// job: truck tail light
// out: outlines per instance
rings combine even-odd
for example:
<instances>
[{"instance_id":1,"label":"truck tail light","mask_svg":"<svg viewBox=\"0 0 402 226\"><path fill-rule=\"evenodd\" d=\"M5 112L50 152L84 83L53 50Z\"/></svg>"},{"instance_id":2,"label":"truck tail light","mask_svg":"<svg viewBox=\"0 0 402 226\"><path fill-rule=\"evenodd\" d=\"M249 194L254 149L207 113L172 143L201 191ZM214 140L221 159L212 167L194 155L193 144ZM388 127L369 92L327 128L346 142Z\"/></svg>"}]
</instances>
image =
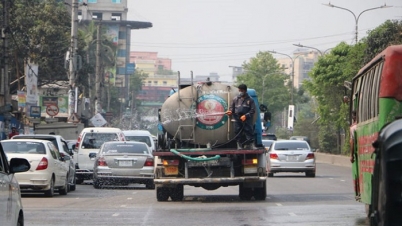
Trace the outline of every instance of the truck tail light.
<instances>
[{"instance_id":1,"label":"truck tail light","mask_svg":"<svg viewBox=\"0 0 402 226\"><path fill-rule=\"evenodd\" d=\"M47 169L48 165L48 159L45 157L43 157L39 163L36 169L37 170L43 170Z\"/></svg>"},{"instance_id":2,"label":"truck tail light","mask_svg":"<svg viewBox=\"0 0 402 226\"><path fill-rule=\"evenodd\" d=\"M278 155L275 153L270 153L270 159L278 159Z\"/></svg>"},{"instance_id":3,"label":"truck tail light","mask_svg":"<svg viewBox=\"0 0 402 226\"><path fill-rule=\"evenodd\" d=\"M309 153L306 158L306 160L310 159L314 159L314 153Z\"/></svg>"},{"instance_id":4,"label":"truck tail light","mask_svg":"<svg viewBox=\"0 0 402 226\"><path fill-rule=\"evenodd\" d=\"M152 158L147 158L144 164L144 166L154 166L154 159Z\"/></svg>"},{"instance_id":5,"label":"truck tail light","mask_svg":"<svg viewBox=\"0 0 402 226\"><path fill-rule=\"evenodd\" d=\"M100 157L98 160L98 166L107 166L107 165L106 161L104 157Z\"/></svg>"},{"instance_id":6,"label":"truck tail light","mask_svg":"<svg viewBox=\"0 0 402 226\"><path fill-rule=\"evenodd\" d=\"M256 159L243 159L242 162L243 165L257 165L258 163L258 159L254 158Z\"/></svg>"},{"instance_id":7,"label":"truck tail light","mask_svg":"<svg viewBox=\"0 0 402 226\"><path fill-rule=\"evenodd\" d=\"M163 165L166 166L177 166L179 165L179 161L178 159L172 160L166 160L164 159L163 161Z\"/></svg>"},{"instance_id":8,"label":"truck tail light","mask_svg":"<svg viewBox=\"0 0 402 226\"><path fill-rule=\"evenodd\" d=\"M81 141L81 134L80 134L77 140L75 147L75 149L78 149L79 145Z\"/></svg>"}]
</instances>

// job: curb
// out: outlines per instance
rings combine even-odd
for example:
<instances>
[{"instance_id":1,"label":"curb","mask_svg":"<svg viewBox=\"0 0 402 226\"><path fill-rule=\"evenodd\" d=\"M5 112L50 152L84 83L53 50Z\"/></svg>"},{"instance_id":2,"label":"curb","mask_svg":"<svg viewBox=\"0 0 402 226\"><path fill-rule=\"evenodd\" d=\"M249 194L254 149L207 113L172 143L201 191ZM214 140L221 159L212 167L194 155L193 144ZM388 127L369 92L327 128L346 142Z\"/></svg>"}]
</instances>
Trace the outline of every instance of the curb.
<instances>
[{"instance_id":1,"label":"curb","mask_svg":"<svg viewBox=\"0 0 402 226\"><path fill-rule=\"evenodd\" d=\"M319 163L324 163L331 164L339 166L347 167L351 168L352 166L351 161L350 163L350 158L347 156L322 153L315 152L316 162Z\"/></svg>"}]
</instances>

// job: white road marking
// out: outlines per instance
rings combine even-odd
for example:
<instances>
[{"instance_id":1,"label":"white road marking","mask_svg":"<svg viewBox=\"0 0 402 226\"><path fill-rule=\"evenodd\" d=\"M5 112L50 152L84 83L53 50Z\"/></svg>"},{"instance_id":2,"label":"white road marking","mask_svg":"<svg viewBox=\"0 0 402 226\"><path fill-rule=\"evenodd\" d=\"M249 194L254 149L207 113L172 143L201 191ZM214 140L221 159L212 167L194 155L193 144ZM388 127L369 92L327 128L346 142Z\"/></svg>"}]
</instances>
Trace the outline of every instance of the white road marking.
<instances>
[{"instance_id":1,"label":"white road marking","mask_svg":"<svg viewBox=\"0 0 402 226\"><path fill-rule=\"evenodd\" d=\"M127 198L127 200L132 200L131 196L130 198Z\"/></svg>"},{"instance_id":2,"label":"white road marking","mask_svg":"<svg viewBox=\"0 0 402 226\"><path fill-rule=\"evenodd\" d=\"M136 194L138 192L134 192L131 194Z\"/></svg>"},{"instance_id":3,"label":"white road marking","mask_svg":"<svg viewBox=\"0 0 402 226\"><path fill-rule=\"evenodd\" d=\"M345 180L341 180L339 181L345 182Z\"/></svg>"},{"instance_id":4,"label":"white road marking","mask_svg":"<svg viewBox=\"0 0 402 226\"><path fill-rule=\"evenodd\" d=\"M333 179L335 178L328 178L332 180Z\"/></svg>"},{"instance_id":5,"label":"white road marking","mask_svg":"<svg viewBox=\"0 0 402 226\"><path fill-rule=\"evenodd\" d=\"M119 207L126 207L126 205L122 205Z\"/></svg>"},{"instance_id":6,"label":"white road marking","mask_svg":"<svg viewBox=\"0 0 402 226\"><path fill-rule=\"evenodd\" d=\"M271 199L271 197L266 197L267 199Z\"/></svg>"},{"instance_id":7,"label":"white road marking","mask_svg":"<svg viewBox=\"0 0 402 226\"><path fill-rule=\"evenodd\" d=\"M115 213L111 216L116 217L120 215L121 214L117 213Z\"/></svg>"},{"instance_id":8,"label":"white road marking","mask_svg":"<svg viewBox=\"0 0 402 226\"><path fill-rule=\"evenodd\" d=\"M291 213L288 214L293 217L298 216L296 214L291 212Z\"/></svg>"},{"instance_id":9,"label":"white road marking","mask_svg":"<svg viewBox=\"0 0 402 226\"><path fill-rule=\"evenodd\" d=\"M280 203L276 203L277 206L282 206L282 204Z\"/></svg>"}]
</instances>

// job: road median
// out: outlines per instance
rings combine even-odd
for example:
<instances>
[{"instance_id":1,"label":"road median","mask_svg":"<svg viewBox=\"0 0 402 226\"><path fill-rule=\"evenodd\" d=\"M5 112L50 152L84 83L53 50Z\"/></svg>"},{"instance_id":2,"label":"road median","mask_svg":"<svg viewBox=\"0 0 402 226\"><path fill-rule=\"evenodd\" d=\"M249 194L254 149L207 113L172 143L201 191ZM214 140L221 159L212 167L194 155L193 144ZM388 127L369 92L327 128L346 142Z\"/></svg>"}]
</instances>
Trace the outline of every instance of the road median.
<instances>
[{"instance_id":1,"label":"road median","mask_svg":"<svg viewBox=\"0 0 402 226\"><path fill-rule=\"evenodd\" d=\"M315 155L317 164L318 163L323 163L336 165L346 167L350 167L350 169L352 165L350 161L350 157L349 156L337 155L324 153L316 152Z\"/></svg>"}]
</instances>

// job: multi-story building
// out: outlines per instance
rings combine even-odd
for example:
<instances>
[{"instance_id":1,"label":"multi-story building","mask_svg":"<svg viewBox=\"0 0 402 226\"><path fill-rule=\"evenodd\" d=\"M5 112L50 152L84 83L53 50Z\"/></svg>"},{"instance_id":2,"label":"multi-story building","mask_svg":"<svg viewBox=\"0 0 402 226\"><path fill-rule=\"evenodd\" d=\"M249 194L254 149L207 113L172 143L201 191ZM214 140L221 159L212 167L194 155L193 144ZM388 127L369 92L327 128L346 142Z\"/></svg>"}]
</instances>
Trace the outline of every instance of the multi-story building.
<instances>
[{"instance_id":1,"label":"multi-story building","mask_svg":"<svg viewBox=\"0 0 402 226\"><path fill-rule=\"evenodd\" d=\"M78 18L81 23L85 24L91 21L96 21L96 23L101 23L102 27L107 28L108 35L112 37L114 43L118 46L115 72L116 76L115 86L122 87L123 90L128 87L128 79L129 73L127 73L127 68L130 61L130 49L131 31L139 29L151 28L153 24L149 22L133 21L127 21L127 14L129 10L127 7L127 0L78 0L79 4ZM66 0L66 5L71 5L72 0Z\"/></svg>"},{"instance_id":2,"label":"multi-story building","mask_svg":"<svg viewBox=\"0 0 402 226\"><path fill-rule=\"evenodd\" d=\"M136 70L142 71L146 73L147 73L150 78L159 73L165 71L169 71L171 70L171 66L172 64L171 59L167 58L158 58L158 53L156 52L147 52L135 51L131 51L130 54L130 62L136 64Z\"/></svg>"},{"instance_id":3,"label":"multi-story building","mask_svg":"<svg viewBox=\"0 0 402 226\"><path fill-rule=\"evenodd\" d=\"M292 61L291 59L287 57L285 58L281 58L277 59L278 63L282 69L283 68L284 68L284 72L290 76L291 76L292 72L292 66L293 68L292 62L293 64L294 62L294 79L293 84L295 88L299 88L302 84L304 80L309 79L308 72L313 68L314 64L318 60L319 54L317 51L312 51L308 49L297 49L293 54L293 62Z\"/></svg>"}]
</instances>

